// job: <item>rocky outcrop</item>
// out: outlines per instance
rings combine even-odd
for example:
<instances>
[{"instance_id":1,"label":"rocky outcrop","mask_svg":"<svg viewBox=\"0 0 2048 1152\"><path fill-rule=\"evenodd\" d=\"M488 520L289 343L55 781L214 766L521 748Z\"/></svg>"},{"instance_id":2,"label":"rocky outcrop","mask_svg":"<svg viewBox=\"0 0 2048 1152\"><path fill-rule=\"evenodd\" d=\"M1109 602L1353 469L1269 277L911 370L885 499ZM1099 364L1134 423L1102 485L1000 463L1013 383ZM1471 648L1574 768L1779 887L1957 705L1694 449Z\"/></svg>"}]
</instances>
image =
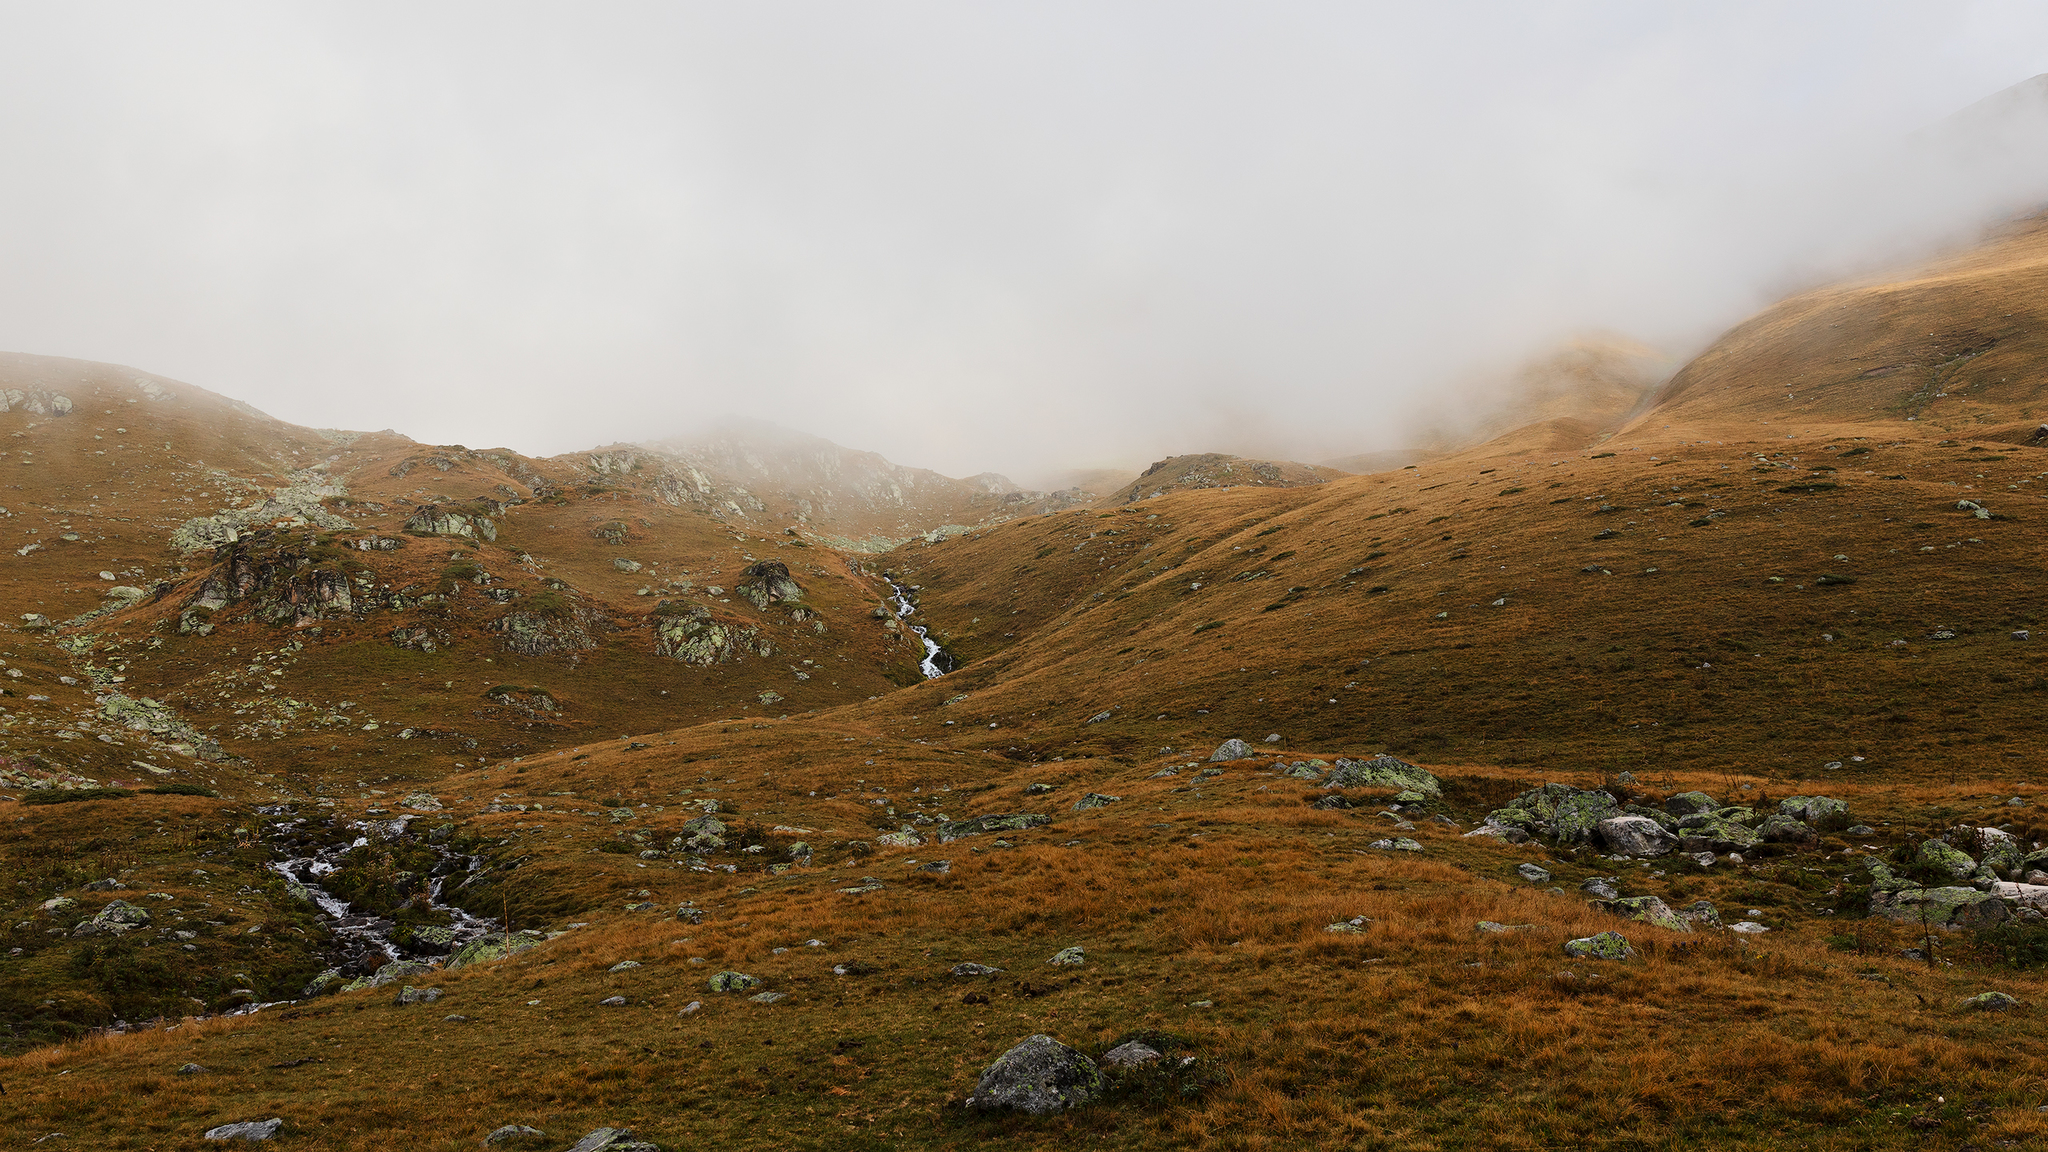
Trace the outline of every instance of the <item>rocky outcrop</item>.
<instances>
[{"instance_id":1,"label":"rocky outcrop","mask_svg":"<svg viewBox=\"0 0 2048 1152\"><path fill-rule=\"evenodd\" d=\"M529 656L554 656L598 649L600 643L597 634L610 630L602 615L588 608L572 607L561 613L533 610L516 610L492 621L485 627L497 635L499 646L505 650Z\"/></svg>"},{"instance_id":2,"label":"rocky outcrop","mask_svg":"<svg viewBox=\"0 0 2048 1152\"><path fill-rule=\"evenodd\" d=\"M774 655L774 647L754 626L717 621L704 606L683 607L665 600L655 612L655 649L657 654L701 667L736 661L751 653L765 657Z\"/></svg>"},{"instance_id":3,"label":"rocky outcrop","mask_svg":"<svg viewBox=\"0 0 2048 1152\"><path fill-rule=\"evenodd\" d=\"M281 526L287 529L309 526L325 530L352 528L351 522L329 510L324 504L325 499L346 496L346 488L317 468L293 474L291 485L278 489L260 503L189 520L169 534L172 547L188 551L197 551L232 544L251 532Z\"/></svg>"},{"instance_id":4,"label":"rocky outcrop","mask_svg":"<svg viewBox=\"0 0 2048 1152\"><path fill-rule=\"evenodd\" d=\"M1877 890L1873 892L1870 908L1871 914L1902 923L1944 928L1966 928L1987 927L2010 919L2010 911L1999 896L1968 887L1951 886L1932 888L1908 888L1895 891Z\"/></svg>"},{"instance_id":5,"label":"rocky outcrop","mask_svg":"<svg viewBox=\"0 0 2048 1152\"><path fill-rule=\"evenodd\" d=\"M786 565L778 561L762 561L752 565L743 571L741 581L734 587L734 593L752 603L759 609L766 610L772 603L801 600L803 590L792 577Z\"/></svg>"},{"instance_id":6,"label":"rocky outcrop","mask_svg":"<svg viewBox=\"0 0 2048 1152\"><path fill-rule=\"evenodd\" d=\"M1044 1034L1033 1035L1003 1054L981 1074L974 1093L966 1101L968 1108L1018 1111L1034 1116L1048 1116L1090 1103L1102 1095L1105 1081L1099 1069L1086 1055Z\"/></svg>"},{"instance_id":7,"label":"rocky outcrop","mask_svg":"<svg viewBox=\"0 0 2048 1152\"><path fill-rule=\"evenodd\" d=\"M1597 826L1597 837L1612 853L1635 857L1655 857L1667 854L1677 847L1677 837L1655 820L1645 816L1633 815L1622 815L1602 819Z\"/></svg>"},{"instance_id":8,"label":"rocky outcrop","mask_svg":"<svg viewBox=\"0 0 2048 1152\"><path fill-rule=\"evenodd\" d=\"M1051 824L1051 818L1044 814L987 815L966 820L940 823L938 830L938 842L945 843L968 836L1007 831L1022 831Z\"/></svg>"},{"instance_id":9,"label":"rocky outcrop","mask_svg":"<svg viewBox=\"0 0 2048 1152\"><path fill-rule=\"evenodd\" d=\"M1432 773L1390 755L1383 754L1362 760L1338 759L1323 782L1324 788L1385 788L1400 791L1415 791L1433 797L1441 795L1441 783Z\"/></svg>"},{"instance_id":10,"label":"rocky outcrop","mask_svg":"<svg viewBox=\"0 0 2048 1152\"><path fill-rule=\"evenodd\" d=\"M497 525L483 510L467 505L421 505L402 525L403 530L413 534L471 539L490 542L497 539Z\"/></svg>"}]
</instances>

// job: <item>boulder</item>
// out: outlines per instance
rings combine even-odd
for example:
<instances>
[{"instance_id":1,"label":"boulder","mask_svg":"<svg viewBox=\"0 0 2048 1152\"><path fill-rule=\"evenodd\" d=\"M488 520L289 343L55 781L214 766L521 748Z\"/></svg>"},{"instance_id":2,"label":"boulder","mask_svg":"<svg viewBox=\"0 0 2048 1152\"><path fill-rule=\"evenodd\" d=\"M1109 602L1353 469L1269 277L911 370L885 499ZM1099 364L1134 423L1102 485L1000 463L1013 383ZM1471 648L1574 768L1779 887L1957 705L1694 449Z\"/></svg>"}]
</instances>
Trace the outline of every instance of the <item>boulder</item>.
<instances>
[{"instance_id":1,"label":"boulder","mask_svg":"<svg viewBox=\"0 0 2048 1152\"><path fill-rule=\"evenodd\" d=\"M567 1152L659 1152L658 1145L634 1140L632 1130L604 1127L589 1133L570 1148Z\"/></svg>"},{"instance_id":2,"label":"boulder","mask_svg":"<svg viewBox=\"0 0 2048 1152\"><path fill-rule=\"evenodd\" d=\"M2008 994L1994 991L1988 991L1971 996L1961 1001L1958 1006L1961 1010L1972 1011L2007 1011L2019 1006L2020 1001Z\"/></svg>"},{"instance_id":3,"label":"boulder","mask_svg":"<svg viewBox=\"0 0 2048 1152\"><path fill-rule=\"evenodd\" d=\"M1778 807L1780 813L1815 826L1834 817L1846 817L1847 807L1845 802L1831 797L1797 795L1780 800Z\"/></svg>"},{"instance_id":4,"label":"boulder","mask_svg":"<svg viewBox=\"0 0 2048 1152\"><path fill-rule=\"evenodd\" d=\"M1635 951L1624 936L1617 932L1607 931L1594 936L1567 941L1564 945L1565 955L1580 959L1598 959L1623 960L1635 957Z\"/></svg>"},{"instance_id":5,"label":"boulder","mask_svg":"<svg viewBox=\"0 0 2048 1152\"><path fill-rule=\"evenodd\" d=\"M1755 831L1737 822L1714 815L1682 818L1679 839L1679 849L1689 853L1711 853L1716 854L1748 851L1756 846L1758 839ZM1693 826L1685 827L1686 821L1691 821Z\"/></svg>"},{"instance_id":6,"label":"boulder","mask_svg":"<svg viewBox=\"0 0 2048 1152\"><path fill-rule=\"evenodd\" d=\"M535 938L517 935L508 937L500 935L480 938L461 947L446 961L445 970L453 970L473 964L501 960L537 946L540 941Z\"/></svg>"},{"instance_id":7,"label":"boulder","mask_svg":"<svg viewBox=\"0 0 2048 1152\"><path fill-rule=\"evenodd\" d=\"M1993 895L2022 907L2028 907L2048 913L2048 884L2032 883L1997 882L1990 890Z\"/></svg>"},{"instance_id":8,"label":"boulder","mask_svg":"<svg viewBox=\"0 0 2048 1152\"><path fill-rule=\"evenodd\" d=\"M1959 829L1957 838L1967 837L1967 841L1975 850L1980 867L1990 868L1998 877L2007 879L2024 876L2026 851L2018 839L2011 834L1994 827L1978 827L1966 830Z\"/></svg>"},{"instance_id":9,"label":"boulder","mask_svg":"<svg viewBox=\"0 0 2048 1152\"><path fill-rule=\"evenodd\" d=\"M1679 914L1696 924L1702 924L1712 927L1721 927L1723 922L1717 909L1710 900L1701 899L1678 910Z\"/></svg>"},{"instance_id":10,"label":"boulder","mask_svg":"<svg viewBox=\"0 0 2048 1152\"><path fill-rule=\"evenodd\" d=\"M1070 966L1079 965L1085 962L1085 956L1084 949L1079 946L1071 946L1057 952L1047 961L1050 966Z\"/></svg>"},{"instance_id":11,"label":"boulder","mask_svg":"<svg viewBox=\"0 0 2048 1152\"><path fill-rule=\"evenodd\" d=\"M1616 811L1617 803L1609 793L1596 790L1576 793L1559 801L1551 817L1552 834L1560 845L1591 842L1599 824Z\"/></svg>"},{"instance_id":12,"label":"boulder","mask_svg":"<svg viewBox=\"0 0 2048 1152\"><path fill-rule=\"evenodd\" d=\"M1938 840L1931 839L1921 842L1917 855L1917 864L1943 872L1959 880L1967 879L1975 875L1979 864L1976 860L1950 845Z\"/></svg>"},{"instance_id":13,"label":"boulder","mask_svg":"<svg viewBox=\"0 0 2048 1152\"><path fill-rule=\"evenodd\" d=\"M443 996L442 989L434 987L416 987L407 985L402 988L395 1002L403 1006L425 1003L433 1003Z\"/></svg>"},{"instance_id":14,"label":"boulder","mask_svg":"<svg viewBox=\"0 0 2048 1152\"><path fill-rule=\"evenodd\" d=\"M516 1140L536 1140L545 1138L545 1133L538 1129L523 1125L504 1125L487 1135L482 1142L486 1146L494 1146Z\"/></svg>"},{"instance_id":15,"label":"boulder","mask_svg":"<svg viewBox=\"0 0 2048 1152\"><path fill-rule=\"evenodd\" d=\"M1552 875L1549 871L1533 863L1525 862L1517 866L1516 871L1520 877L1532 883L1544 883L1549 881Z\"/></svg>"},{"instance_id":16,"label":"boulder","mask_svg":"<svg viewBox=\"0 0 2048 1152\"><path fill-rule=\"evenodd\" d=\"M1324 782L1324 788L1370 787L1419 792L1426 797L1441 796L1441 783L1431 772L1389 755L1379 755L1363 760L1337 759Z\"/></svg>"},{"instance_id":17,"label":"boulder","mask_svg":"<svg viewBox=\"0 0 2048 1152\"><path fill-rule=\"evenodd\" d=\"M1044 1034L1032 1035L1001 1056L983 1072L972 1095L965 1101L970 1108L1020 1111L1033 1116L1048 1116L1089 1103L1102 1095L1105 1085L1099 1068L1083 1054Z\"/></svg>"},{"instance_id":18,"label":"boulder","mask_svg":"<svg viewBox=\"0 0 2048 1152\"><path fill-rule=\"evenodd\" d=\"M244 1121L217 1126L204 1132L203 1139L211 1141L226 1141L239 1140L251 1142L266 1141L274 1137L283 1124L282 1118L273 1118L265 1121Z\"/></svg>"},{"instance_id":19,"label":"boulder","mask_svg":"<svg viewBox=\"0 0 2048 1152\"><path fill-rule=\"evenodd\" d=\"M1689 933L1693 931L1692 922L1671 909L1656 895L1593 902L1594 906L1617 916L1650 924L1676 932Z\"/></svg>"},{"instance_id":20,"label":"boulder","mask_svg":"<svg viewBox=\"0 0 2048 1152\"><path fill-rule=\"evenodd\" d=\"M1678 838L1655 820L1645 816L1623 815L1602 819L1596 827L1599 839L1612 853L1634 857L1655 857L1667 854L1677 848Z\"/></svg>"},{"instance_id":21,"label":"boulder","mask_svg":"<svg viewBox=\"0 0 2048 1152\"><path fill-rule=\"evenodd\" d=\"M1072 809L1077 811L1105 807L1112 803L1120 801L1123 797L1090 792L1078 800L1072 805Z\"/></svg>"},{"instance_id":22,"label":"boulder","mask_svg":"<svg viewBox=\"0 0 2048 1152\"><path fill-rule=\"evenodd\" d=\"M1998 896L1967 887L1951 886L1934 888L1907 888L1895 891L1873 890L1870 908L1871 914L1915 926L1923 922L1932 927L1951 928L1973 928L1989 926L2010 919L2010 910Z\"/></svg>"},{"instance_id":23,"label":"boulder","mask_svg":"<svg viewBox=\"0 0 2048 1152\"><path fill-rule=\"evenodd\" d=\"M781 562L769 560L755 563L743 571L741 581L734 587L734 593L752 603L759 609L766 610L771 603L799 601L803 595L803 590L792 577L786 565Z\"/></svg>"},{"instance_id":24,"label":"boulder","mask_svg":"<svg viewBox=\"0 0 2048 1152\"><path fill-rule=\"evenodd\" d=\"M1613 878L1592 877L1581 883L1581 890L1599 900L1613 900L1619 898L1620 893Z\"/></svg>"},{"instance_id":25,"label":"boulder","mask_svg":"<svg viewBox=\"0 0 2048 1152\"><path fill-rule=\"evenodd\" d=\"M1001 973L1003 969L972 962L963 962L953 966L950 970L950 974L959 977L977 977L990 976Z\"/></svg>"},{"instance_id":26,"label":"boulder","mask_svg":"<svg viewBox=\"0 0 2048 1152\"><path fill-rule=\"evenodd\" d=\"M758 987L762 983L758 978L734 971L721 971L710 978L708 983L711 991L719 993L744 991Z\"/></svg>"},{"instance_id":27,"label":"boulder","mask_svg":"<svg viewBox=\"0 0 2048 1152\"><path fill-rule=\"evenodd\" d=\"M1819 835L1802 820L1786 814L1780 813L1768 816L1757 830L1759 838L1766 843L1809 844L1817 841Z\"/></svg>"},{"instance_id":28,"label":"boulder","mask_svg":"<svg viewBox=\"0 0 2048 1152\"><path fill-rule=\"evenodd\" d=\"M1210 758L1210 762L1225 762L1243 759L1252 755L1252 747L1242 739L1232 738L1219 745Z\"/></svg>"},{"instance_id":29,"label":"boulder","mask_svg":"<svg viewBox=\"0 0 2048 1152\"><path fill-rule=\"evenodd\" d=\"M1377 840L1370 843L1369 847L1376 850L1391 851L1422 852L1423 846L1412 838L1398 838Z\"/></svg>"},{"instance_id":30,"label":"boulder","mask_svg":"<svg viewBox=\"0 0 2048 1152\"><path fill-rule=\"evenodd\" d=\"M78 925L71 934L80 937L99 935L121 935L136 928L146 926L151 922L150 913L141 907L116 898L104 906L93 918Z\"/></svg>"},{"instance_id":31,"label":"boulder","mask_svg":"<svg viewBox=\"0 0 2048 1152\"><path fill-rule=\"evenodd\" d=\"M968 836L997 832L1022 831L1047 825L1052 822L1050 817L1042 814L1015 814L1011 815L987 815L966 820L941 823L937 830L939 843L946 843Z\"/></svg>"},{"instance_id":32,"label":"boulder","mask_svg":"<svg viewBox=\"0 0 2048 1152\"><path fill-rule=\"evenodd\" d=\"M1666 800L1664 806L1666 811L1676 817L1680 817L1716 811L1721 807L1719 801L1704 793L1693 791L1673 795Z\"/></svg>"},{"instance_id":33,"label":"boulder","mask_svg":"<svg viewBox=\"0 0 2048 1152\"><path fill-rule=\"evenodd\" d=\"M1112 1067L1133 1067L1157 1061L1162 1058L1162 1053L1155 1049L1138 1041L1130 1041L1109 1050L1103 1057L1103 1063Z\"/></svg>"}]
</instances>

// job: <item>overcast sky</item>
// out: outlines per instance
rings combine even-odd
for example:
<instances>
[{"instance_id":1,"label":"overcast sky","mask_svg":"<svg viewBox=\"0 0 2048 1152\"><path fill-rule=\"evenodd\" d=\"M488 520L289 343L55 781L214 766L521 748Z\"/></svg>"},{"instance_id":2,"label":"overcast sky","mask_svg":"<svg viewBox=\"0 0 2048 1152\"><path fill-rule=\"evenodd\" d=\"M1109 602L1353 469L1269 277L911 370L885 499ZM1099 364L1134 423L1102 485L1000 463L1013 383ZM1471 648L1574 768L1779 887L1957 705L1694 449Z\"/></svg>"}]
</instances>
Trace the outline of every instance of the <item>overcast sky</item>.
<instances>
[{"instance_id":1,"label":"overcast sky","mask_svg":"<svg viewBox=\"0 0 2048 1152\"><path fill-rule=\"evenodd\" d=\"M1613 330L1683 354L1787 289L1969 232L1991 214L2048 198L2048 149L1993 149L1987 166L1900 164L1902 140L1972 102L2048 69L2048 6L2037 3L1205 3L1201 2L382 4L0 3L0 348L125 363L244 399L284 419L544 454L681 432L725 413L757 416L958 476L993 468L1029 480L1060 466L1135 463L1182 451L1285 451L1309 460L1402 444L1416 400L1590 330Z\"/></svg>"}]
</instances>

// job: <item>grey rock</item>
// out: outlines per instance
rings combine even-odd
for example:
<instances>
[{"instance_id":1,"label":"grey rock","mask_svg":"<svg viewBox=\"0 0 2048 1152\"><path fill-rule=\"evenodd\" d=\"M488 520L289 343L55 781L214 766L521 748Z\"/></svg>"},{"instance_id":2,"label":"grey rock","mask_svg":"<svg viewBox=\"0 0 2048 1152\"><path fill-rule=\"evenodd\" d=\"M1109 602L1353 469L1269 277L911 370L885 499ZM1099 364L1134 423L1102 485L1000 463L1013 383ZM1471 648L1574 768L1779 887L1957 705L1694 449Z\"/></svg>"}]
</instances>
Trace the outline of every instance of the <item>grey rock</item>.
<instances>
[{"instance_id":1,"label":"grey rock","mask_svg":"<svg viewBox=\"0 0 2048 1152\"><path fill-rule=\"evenodd\" d=\"M659 1152L658 1147L653 1144L634 1140L632 1130L604 1127L593 1131L574 1144L567 1152Z\"/></svg>"},{"instance_id":2,"label":"grey rock","mask_svg":"<svg viewBox=\"0 0 2048 1152\"><path fill-rule=\"evenodd\" d=\"M1847 814L1846 802L1830 797L1797 795L1780 800L1778 808L1780 813L1810 824Z\"/></svg>"},{"instance_id":3,"label":"grey rock","mask_svg":"<svg viewBox=\"0 0 2048 1152\"><path fill-rule=\"evenodd\" d=\"M1596 829L1599 839L1615 854L1644 858L1663 856L1677 848L1678 838L1653 818L1637 815L1611 816L1598 822Z\"/></svg>"},{"instance_id":4,"label":"grey rock","mask_svg":"<svg viewBox=\"0 0 2048 1152\"><path fill-rule=\"evenodd\" d=\"M1716 799L1704 793L1693 791L1673 795L1666 800L1664 805L1667 812L1680 817L1716 811L1722 807Z\"/></svg>"},{"instance_id":5,"label":"grey rock","mask_svg":"<svg viewBox=\"0 0 2048 1152\"><path fill-rule=\"evenodd\" d=\"M1123 797L1090 792L1072 804L1072 809L1077 811L1104 807L1123 799Z\"/></svg>"},{"instance_id":6,"label":"grey rock","mask_svg":"<svg viewBox=\"0 0 2048 1152\"><path fill-rule=\"evenodd\" d=\"M1609 793L1596 790L1576 793L1557 802L1550 820L1554 837L1561 844L1587 843L1592 840L1600 823L1614 813L1618 805Z\"/></svg>"},{"instance_id":7,"label":"grey rock","mask_svg":"<svg viewBox=\"0 0 2048 1152\"><path fill-rule=\"evenodd\" d=\"M2007 1011L2019 1006L2020 1001L2008 994L1994 991L1988 991L1966 998L1959 1003L1959 1007L1965 1010L1984 1011Z\"/></svg>"},{"instance_id":8,"label":"grey rock","mask_svg":"<svg viewBox=\"0 0 2048 1152\"><path fill-rule=\"evenodd\" d=\"M1052 822L1050 817L1040 814L1016 814L1012 815L988 815L965 820L941 823L938 828L938 842L945 843L968 836L997 832L1023 831L1048 825Z\"/></svg>"},{"instance_id":9,"label":"grey rock","mask_svg":"<svg viewBox=\"0 0 2048 1152\"><path fill-rule=\"evenodd\" d=\"M226 1124L205 1131L203 1138L210 1141L224 1141L239 1140L251 1142L270 1140L282 1126L282 1118L273 1118L265 1121L248 1121Z\"/></svg>"},{"instance_id":10,"label":"grey rock","mask_svg":"<svg viewBox=\"0 0 2048 1152\"><path fill-rule=\"evenodd\" d=\"M1978 866L1977 861L1959 850L1938 840L1930 839L1921 843L1917 856L1919 864L1945 872L1958 879L1967 879L1974 875Z\"/></svg>"},{"instance_id":11,"label":"grey rock","mask_svg":"<svg viewBox=\"0 0 2048 1152\"><path fill-rule=\"evenodd\" d=\"M1533 930L1534 926L1529 924L1513 925L1490 921L1480 921L1475 926L1475 931L1487 934L1505 934L1513 932L1524 932Z\"/></svg>"},{"instance_id":12,"label":"grey rock","mask_svg":"<svg viewBox=\"0 0 2048 1152\"><path fill-rule=\"evenodd\" d=\"M1404 837L1400 838L1376 840L1370 843L1369 847L1377 850L1390 851L1421 852L1424 848L1418 841Z\"/></svg>"},{"instance_id":13,"label":"grey rock","mask_svg":"<svg viewBox=\"0 0 2048 1152\"><path fill-rule=\"evenodd\" d=\"M616 973L637 968L642 966L640 962L629 960L623 960L606 970L610 973Z\"/></svg>"},{"instance_id":14,"label":"grey rock","mask_svg":"<svg viewBox=\"0 0 2048 1152\"><path fill-rule=\"evenodd\" d=\"M1682 933L1693 932L1692 922L1672 910L1659 896L1642 896L1595 902L1595 906L1615 915Z\"/></svg>"},{"instance_id":15,"label":"grey rock","mask_svg":"<svg viewBox=\"0 0 2048 1152\"><path fill-rule=\"evenodd\" d=\"M2010 919L2010 910L1998 896L1967 887L1952 886L1932 888L1906 888L1893 891L1874 887L1870 908L1871 914L1913 926L1923 922L1931 926L1946 928L1965 928L1986 927Z\"/></svg>"},{"instance_id":16,"label":"grey rock","mask_svg":"<svg viewBox=\"0 0 2048 1152\"><path fill-rule=\"evenodd\" d=\"M136 928L146 926L151 922L150 913L141 907L116 898L103 907L93 918L78 925L71 934L80 937L99 935L121 935Z\"/></svg>"},{"instance_id":17,"label":"grey rock","mask_svg":"<svg viewBox=\"0 0 2048 1152\"><path fill-rule=\"evenodd\" d=\"M196 1063L189 1062L177 1068L176 1075L193 1075L206 1074L209 1070Z\"/></svg>"},{"instance_id":18,"label":"grey rock","mask_svg":"<svg viewBox=\"0 0 2048 1152\"><path fill-rule=\"evenodd\" d=\"M1159 1060L1163 1056L1159 1051L1138 1041L1131 1041L1109 1050L1103 1057L1103 1063L1113 1067L1134 1067Z\"/></svg>"},{"instance_id":19,"label":"grey rock","mask_svg":"<svg viewBox=\"0 0 2048 1152\"><path fill-rule=\"evenodd\" d=\"M1249 757L1252 753L1251 745L1240 739L1232 738L1220 744L1210 758L1211 762L1225 762L1239 760Z\"/></svg>"},{"instance_id":20,"label":"grey rock","mask_svg":"<svg viewBox=\"0 0 2048 1152\"><path fill-rule=\"evenodd\" d=\"M1781 813L1766 817L1758 830L1759 838L1766 843L1806 844L1815 842L1818 838L1817 833L1803 821L1792 816Z\"/></svg>"},{"instance_id":21,"label":"grey rock","mask_svg":"<svg viewBox=\"0 0 2048 1152\"><path fill-rule=\"evenodd\" d=\"M758 993L747 998L751 1002L766 1005L772 1005L789 999L789 994L770 991Z\"/></svg>"},{"instance_id":22,"label":"grey rock","mask_svg":"<svg viewBox=\"0 0 2048 1152\"><path fill-rule=\"evenodd\" d=\"M523 1125L506 1125L492 1131L482 1142L485 1146L493 1146L516 1140L545 1138L545 1133L538 1129Z\"/></svg>"},{"instance_id":23,"label":"grey rock","mask_svg":"<svg viewBox=\"0 0 2048 1152\"><path fill-rule=\"evenodd\" d=\"M1020 1111L1033 1116L1048 1116L1089 1103L1101 1096L1105 1085L1099 1068L1083 1054L1044 1034L1032 1035L1001 1056L983 1072L972 1095L965 1101L970 1108Z\"/></svg>"},{"instance_id":24,"label":"grey rock","mask_svg":"<svg viewBox=\"0 0 2048 1152\"><path fill-rule=\"evenodd\" d=\"M1001 973L1003 969L972 962L963 962L953 966L949 971L952 975L960 977L973 977L990 976Z\"/></svg>"},{"instance_id":25,"label":"grey rock","mask_svg":"<svg viewBox=\"0 0 2048 1152\"><path fill-rule=\"evenodd\" d=\"M708 983L711 991L720 993L744 991L758 987L761 982L758 978L734 971L721 971L710 978Z\"/></svg>"},{"instance_id":26,"label":"grey rock","mask_svg":"<svg viewBox=\"0 0 2048 1152\"><path fill-rule=\"evenodd\" d=\"M1679 914L1696 924L1703 924L1713 927L1722 927L1722 920L1717 909L1710 900L1701 899L1678 910Z\"/></svg>"},{"instance_id":27,"label":"grey rock","mask_svg":"<svg viewBox=\"0 0 2048 1152\"><path fill-rule=\"evenodd\" d=\"M1050 966L1068 966L1079 965L1085 962L1085 952L1081 946L1071 946L1058 952L1047 961Z\"/></svg>"},{"instance_id":28,"label":"grey rock","mask_svg":"<svg viewBox=\"0 0 2048 1152\"><path fill-rule=\"evenodd\" d=\"M620 995L609 996L598 1001L599 1006L615 1007L620 1006L625 1006L629 1003L627 997Z\"/></svg>"},{"instance_id":29,"label":"grey rock","mask_svg":"<svg viewBox=\"0 0 2048 1152\"><path fill-rule=\"evenodd\" d=\"M1617 932L1607 931L1591 937L1575 939L1564 943L1565 954L1573 958L1622 960L1635 956L1635 951L1624 936Z\"/></svg>"},{"instance_id":30,"label":"grey rock","mask_svg":"<svg viewBox=\"0 0 2048 1152\"><path fill-rule=\"evenodd\" d=\"M402 988L395 1002L400 1005L409 1005L435 1002L443 996L443 990L436 987L416 987L407 985Z\"/></svg>"},{"instance_id":31,"label":"grey rock","mask_svg":"<svg viewBox=\"0 0 2048 1152\"><path fill-rule=\"evenodd\" d=\"M1619 898L1619 891L1614 885L1612 878L1592 877L1581 883L1581 890L1601 900L1613 900Z\"/></svg>"},{"instance_id":32,"label":"grey rock","mask_svg":"<svg viewBox=\"0 0 2048 1152\"><path fill-rule=\"evenodd\" d=\"M1552 874L1547 870L1533 863L1525 862L1517 866L1516 871L1519 876L1533 883L1543 883L1550 880Z\"/></svg>"},{"instance_id":33,"label":"grey rock","mask_svg":"<svg viewBox=\"0 0 2048 1152\"><path fill-rule=\"evenodd\" d=\"M1362 760L1337 759L1324 781L1324 788L1349 788L1354 787L1389 788L1399 791L1416 791L1426 797L1441 796L1441 782L1431 772L1390 755L1379 755Z\"/></svg>"}]
</instances>

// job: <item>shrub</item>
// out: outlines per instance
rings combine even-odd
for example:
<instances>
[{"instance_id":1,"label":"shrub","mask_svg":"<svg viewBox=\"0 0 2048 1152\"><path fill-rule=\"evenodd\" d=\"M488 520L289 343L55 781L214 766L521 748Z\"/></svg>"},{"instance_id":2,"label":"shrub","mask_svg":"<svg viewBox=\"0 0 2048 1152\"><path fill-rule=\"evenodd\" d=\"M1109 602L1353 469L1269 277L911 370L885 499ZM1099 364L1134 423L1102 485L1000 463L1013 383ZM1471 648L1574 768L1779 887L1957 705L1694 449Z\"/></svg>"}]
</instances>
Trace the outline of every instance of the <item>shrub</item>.
<instances>
[{"instance_id":1,"label":"shrub","mask_svg":"<svg viewBox=\"0 0 2048 1152\"><path fill-rule=\"evenodd\" d=\"M84 801L120 799L136 795L125 788L50 789L33 791L22 797L20 802L29 805L45 805Z\"/></svg>"}]
</instances>

